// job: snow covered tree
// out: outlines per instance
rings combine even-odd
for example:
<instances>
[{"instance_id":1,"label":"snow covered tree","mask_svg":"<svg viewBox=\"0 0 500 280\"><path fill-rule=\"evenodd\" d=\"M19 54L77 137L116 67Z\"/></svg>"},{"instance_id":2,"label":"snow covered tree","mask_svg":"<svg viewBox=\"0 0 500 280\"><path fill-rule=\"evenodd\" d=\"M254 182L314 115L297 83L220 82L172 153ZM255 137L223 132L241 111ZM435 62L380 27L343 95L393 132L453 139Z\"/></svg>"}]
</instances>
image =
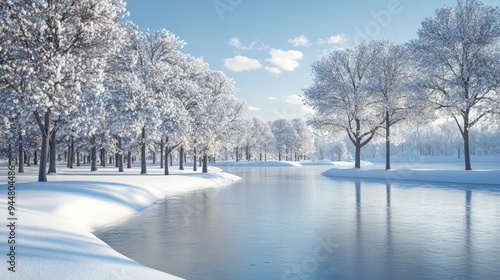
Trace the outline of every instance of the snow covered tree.
<instances>
[{"instance_id":1,"label":"snow covered tree","mask_svg":"<svg viewBox=\"0 0 500 280\"><path fill-rule=\"evenodd\" d=\"M413 71L411 65L411 58L408 51L405 46L384 41L380 43L381 47L380 51L374 64L368 85L369 89L376 95L381 102L380 109L384 116L385 121L383 127L385 130L386 152L386 170L391 169L391 155L390 151L391 143L391 127L405 120L420 108L422 103L416 98L408 85L408 81L412 78Z\"/></svg>"},{"instance_id":2,"label":"snow covered tree","mask_svg":"<svg viewBox=\"0 0 500 280\"><path fill-rule=\"evenodd\" d=\"M165 148L165 174L168 175L168 167L167 160L170 154L173 150L181 145L190 144L194 150L193 157L194 155L193 169L196 169L196 160L198 153L202 148L198 140L196 128L198 125L202 125L202 120L200 116L207 101L203 95L204 91L203 88L208 69L208 66L202 59L193 57L189 55L182 55L174 66L178 69L177 76L171 78L169 84L172 99L175 105L172 109L171 113L165 116L164 127L162 130ZM180 165L184 163L184 155L180 160ZM183 155L185 151L183 145L182 150Z\"/></svg>"},{"instance_id":3,"label":"snow covered tree","mask_svg":"<svg viewBox=\"0 0 500 280\"><path fill-rule=\"evenodd\" d=\"M316 112L308 121L314 128L329 131L330 135L342 135L346 132L355 147L355 168L361 168L361 148L370 142L375 136L377 131L385 122L384 114L379 109L382 102L381 98L370 90L369 84L371 79L370 75L380 54L381 48L380 42L372 41L368 43L364 42L351 49L338 50L334 51L328 56L313 64L312 68L314 77L313 85L305 89L305 103L313 107Z\"/></svg>"},{"instance_id":4,"label":"snow covered tree","mask_svg":"<svg viewBox=\"0 0 500 280\"><path fill-rule=\"evenodd\" d=\"M203 146L202 152L203 156L203 167L202 172L207 172L208 155L213 154L219 150L228 133L228 129L231 129L233 124L238 123L242 116L245 107L241 101L237 99L234 95L236 91L233 80L227 77L222 71L208 71L203 82L203 102L205 102L199 113L199 118L196 122L197 126L193 130L199 140L198 142Z\"/></svg>"},{"instance_id":5,"label":"snow covered tree","mask_svg":"<svg viewBox=\"0 0 500 280\"><path fill-rule=\"evenodd\" d=\"M135 40L138 40L138 34L137 27L131 23L127 22L123 26L125 34L123 43L118 51L109 57L105 74L105 86L108 96L105 100L107 119L105 127L109 129L111 134L115 136L117 144L118 166L119 172L123 172L124 156L124 150L130 150L131 146L136 144L137 137L141 132L140 111L136 108L143 93L146 92L145 86L138 75L137 66L139 58L137 50L134 48Z\"/></svg>"},{"instance_id":6,"label":"snow covered tree","mask_svg":"<svg viewBox=\"0 0 500 280\"><path fill-rule=\"evenodd\" d=\"M262 161L263 159L263 153L264 155L264 160L267 160L267 153L275 146L274 139L275 141L274 135L269 126L269 123L265 122L258 118L253 118L252 120L253 124L250 133L251 137L255 140L255 149L259 154L259 160Z\"/></svg>"},{"instance_id":7,"label":"snow covered tree","mask_svg":"<svg viewBox=\"0 0 500 280\"><path fill-rule=\"evenodd\" d=\"M269 123L270 128L274 135L275 141L275 148L278 153L278 160L280 161L282 160L282 156L284 153L287 161L288 158L288 153L294 148L297 141L298 136L291 122L287 120L283 119L277 119Z\"/></svg>"},{"instance_id":8,"label":"snow covered tree","mask_svg":"<svg viewBox=\"0 0 500 280\"><path fill-rule=\"evenodd\" d=\"M134 97L135 105L134 109L137 116L137 124L141 129L141 174L147 173L146 163L147 149L148 143L153 143L150 139L160 139L159 130L162 124L161 116L170 114L169 110L173 107L169 85L170 78L176 75L174 72L178 70L171 65L175 65L182 55L180 49L184 46L184 42L167 30L163 30L154 32L147 31L143 32L138 32L132 36L131 47L137 58L137 62L133 69L143 86L142 91L137 92L138 96Z\"/></svg>"},{"instance_id":9,"label":"snow covered tree","mask_svg":"<svg viewBox=\"0 0 500 280\"><path fill-rule=\"evenodd\" d=\"M297 134L297 142L295 146L295 161L299 161L301 157L304 158L308 154L314 151L314 142L313 138L314 136L311 130L307 127L305 122L301 119L292 119L291 122Z\"/></svg>"},{"instance_id":10,"label":"snow covered tree","mask_svg":"<svg viewBox=\"0 0 500 280\"><path fill-rule=\"evenodd\" d=\"M349 152L346 145L344 141L336 141L338 142L331 143L329 147L329 151L332 156L332 162L335 158L339 161L343 160L344 158L348 157L349 153Z\"/></svg>"},{"instance_id":11,"label":"snow covered tree","mask_svg":"<svg viewBox=\"0 0 500 280\"><path fill-rule=\"evenodd\" d=\"M470 131L472 127L484 120L499 107L498 84L498 75L500 67L499 55L500 51L500 8L489 6L477 0L459 0L456 6L437 9L435 17L425 19L418 33L418 38L410 43L417 65L422 73L423 77L419 84L427 95L428 100L434 107L447 116L451 116L455 121L463 138L465 169L472 170L470 155Z\"/></svg>"},{"instance_id":12,"label":"snow covered tree","mask_svg":"<svg viewBox=\"0 0 500 280\"><path fill-rule=\"evenodd\" d=\"M125 11L125 4L120 0L73 1L55 0L42 1L36 0L17 1L7 0L1 3L0 25L4 26L5 35L9 40L9 62L2 65L3 70L9 73L21 73L11 87L15 89L20 101L23 96L22 106L35 115L42 137L42 146L38 180L42 182L47 180L46 173L46 162L49 141L59 121L76 111L82 95L91 92L95 94L102 92L103 65L108 55L115 51L120 32L118 23Z\"/></svg>"}]
</instances>

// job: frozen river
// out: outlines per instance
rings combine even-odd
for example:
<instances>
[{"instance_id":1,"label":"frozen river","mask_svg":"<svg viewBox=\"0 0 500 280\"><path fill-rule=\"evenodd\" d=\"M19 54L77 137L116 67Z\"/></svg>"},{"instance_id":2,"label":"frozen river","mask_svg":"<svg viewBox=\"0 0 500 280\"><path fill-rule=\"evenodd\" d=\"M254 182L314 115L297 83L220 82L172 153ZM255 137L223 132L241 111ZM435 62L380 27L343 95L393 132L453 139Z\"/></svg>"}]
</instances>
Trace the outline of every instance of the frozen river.
<instances>
[{"instance_id":1,"label":"frozen river","mask_svg":"<svg viewBox=\"0 0 500 280\"><path fill-rule=\"evenodd\" d=\"M437 279L441 280L484 279L500 279L500 187L393 182L378 180L334 179L318 175L328 167L267 168L225 169L231 173L241 176L242 180L227 187L206 189L171 197L137 214L99 229L95 234L116 250L145 265L188 279L369 279Z\"/></svg>"}]
</instances>

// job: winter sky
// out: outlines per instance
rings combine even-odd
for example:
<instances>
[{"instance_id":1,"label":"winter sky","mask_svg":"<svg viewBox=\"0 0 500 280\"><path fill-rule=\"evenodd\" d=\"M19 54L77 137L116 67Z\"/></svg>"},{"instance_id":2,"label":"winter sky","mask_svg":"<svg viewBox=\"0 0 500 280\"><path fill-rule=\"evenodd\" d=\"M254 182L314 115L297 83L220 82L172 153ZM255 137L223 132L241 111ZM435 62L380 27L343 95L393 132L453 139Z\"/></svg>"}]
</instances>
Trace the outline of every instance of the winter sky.
<instances>
[{"instance_id":1,"label":"winter sky","mask_svg":"<svg viewBox=\"0 0 500 280\"><path fill-rule=\"evenodd\" d=\"M303 117L312 110L301 104L302 89L312 83L310 65L332 50L351 47L361 40L374 38L379 39L390 39L400 44L417 37L417 32L423 19L435 15L435 10L446 5L455 5L457 0L342 0L315 0L301 1L267 0L130 0L126 3L131 16L128 19L136 23L141 30L147 29L154 30L165 28L187 42L184 52L203 58L215 70L221 70L234 80L238 90L237 97L247 103L251 111L250 116L256 116L266 120L285 118ZM497 6L496 0L482 0L490 5Z\"/></svg>"}]
</instances>

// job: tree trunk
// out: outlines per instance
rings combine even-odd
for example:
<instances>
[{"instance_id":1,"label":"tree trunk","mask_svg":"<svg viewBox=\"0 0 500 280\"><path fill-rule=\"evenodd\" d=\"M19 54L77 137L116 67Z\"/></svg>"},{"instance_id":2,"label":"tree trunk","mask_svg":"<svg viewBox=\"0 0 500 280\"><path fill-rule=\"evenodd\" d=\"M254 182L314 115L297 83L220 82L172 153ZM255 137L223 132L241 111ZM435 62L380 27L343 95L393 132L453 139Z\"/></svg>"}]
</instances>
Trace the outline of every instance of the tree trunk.
<instances>
[{"instance_id":1,"label":"tree trunk","mask_svg":"<svg viewBox=\"0 0 500 280\"><path fill-rule=\"evenodd\" d=\"M18 168L18 172L20 173L24 173L24 155L23 142L23 138L22 131L21 133L22 127L19 132L19 138L18 136L19 142L19 159L18 164L19 164Z\"/></svg>"},{"instance_id":2,"label":"tree trunk","mask_svg":"<svg viewBox=\"0 0 500 280\"><path fill-rule=\"evenodd\" d=\"M469 132L468 123L466 123L464 129L463 137L464 141L464 154L465 166L465 170L472 170L471 164L470 151L470 147Z\"/></svg>"},{"instance_id":3,"label":"tree trunk","mask_svg":"<svg viewBox=\"0 0 500 280\"><path fill-rule=\"evenodd\" d=\"M38 154L36 149L34 152L34 157L33 164L36 165L38 164Z\"/></svg>"},{"instance_id":4,"label":"tree trunk","mask_svg":"<svg viewBox=\"0 0 500 280\"><path fill-rule=\"evenodd\" d=\"M206 153L206 151L203 155L203 164L202 173L208 173L208 165L207 160L208 162L208 157Z\"/></svg>"},{"instance_id":5,"label":"tree trunk","mask_svg":"<svg viewBox=\"0 0 500 280\"><path fill-rule=\"evenodd\" d=\"M42 141L40 161L38 178L38 182L46 182L47 180L46 172L48 152L49 148L49 144L51 135L50 125L52 116L50 110L47 110L44 116L44 122L43 124L39 115L35 110L34 114L42 134ZM11 158L8 160L11 161Z\"/></svg>"},{"instance_id":6,"label":"tree trunk","mask_svg":"<svg viewBox=\"0 0 500 280\"><path fill-rule=\"evenodd\" d=\"M461 127L459 122L457 118L455 118L456 123L458 126L460 130L461 134L463 138L464 148L464 152L465 170L472 170L471 164L470 151L470 125L469 120L470 112L470 108L467 108L463 113L462 115L463 119L463 127Z\"/></svg>"},{"instance_id":7,"label":"tree trunk","mask_svg":"<svg viewBox=\"0 0 500 280\"><path fill-rule=\"evenodd\" d=\"M355 153L355 168L360 169L361 167L361 142L360 144L361 139L357 137L356 136Z\"/></svg>"},{"instance_id":8,"label":"tree trunk","mask_svg":"<svg viewBox=\"0 0 500 280\"><path fill-rule=\"evenodd\" d=\"M73 167L74 161L74 154L75 156L74 147L74 138L72 135L71 137L70 152L68 156L69 160L69 165L68 167L72 169L74 166Z\"/></svg>"},{"instance_id":9,"label":"tree trunk","mask_svg":"<svg viewBox=\"0 0 500 280\"><path fill-rule=\"evenodd\" d=\"M355 168L360 169L361 167L361 139L360 135L361 131L361 125L359 120L357 118L356 121L356 132L354 136L355 152ZM353 140L352 137L351 140Z\"/></svg>"},{"instance_id":10,"label":"tree trunk","mask_svg":"<svg viewBox=\"0 0 500 280\"><path fill-rule=\"evenodd\" d=\"M169 175L169 168L168 161L169 157L171 154L171 149L168 143L168 139L167 137L166 144L164 159L164 175Z\"/></svg>"},{"instance_id":11,"label":"tree trunk","mask_svg":"<svg viewBox=\"0 0 500 280\"><path fill-rule=\"evenodd\" d=\"M387 110L386 113L385 119L386 125L386 170L390 170L391 168L391 161L390 156L391 158L390 147L390 120L389 113Z\"/></svg>"},{"instance_id":12,"label":"tree trunk","mask_svg":"<svg viewBox=\"0 0 500 280\"><path fill-rule=\"evenodd\" d=\"M179 153L179 170L184 170L184 150L183 146L180 146Z\"/></svg>"},{"instance_id":13,"label":"tree trunk","mask_svg":"<svg viewBox=\"0 0 500 280\"><path fill-rule=\"evenodd\" d=\"M194 147L193 164L193 171L197 171L197 156L196 147Z\"/></svg>"},{"instance_id":14,"label":"tree trunk","mask_svg":"<svg viewBox=\"0 0 500 280\"><path fill-rule=\"evenodd\" d=\"M67 151L64 152L64 159L67 163L67 168L71 167L70 166L70 161L68 155L70 152L70 143L67 143Z\"/></svg>"},{"instance_id":15,"label":"tree trunk","mask_svg":"<svg viewBox=\"0 0 500 280\"><path fill-rule=\"evenodd\" d=\"M120 172L124 172L123 163L123 159L122 142L122 137L119 136L118 139L118 148L117 157L118 171Z\"/></svg>"},{"instance_id":16,"label":"tree trunk","mask_svg":"<svg viewBox=\"0 0 500 280\"><path fill-rule=\"evenodd\" d=\"M279 150L278 155L279 161L281 161L281 153Z\"/></svg>"},{"instance_id":17,"label":"tree trunk","mask_svg":"<svg viewBox=\"0 0 500 280\"><path fill-rule=\"evenodd\" d=\"M153 165L156 165L156 154L153 150L152 154L153 160Z\"/></svg>"},{"instance_id":18,"label":"tree trunk","mask_svg":"<svg viewBox=\"0 0 500 280\"><path fill-rule=\"evenodd\" d=\"M142 129L142 137L141 156L141 174L145 174L147 173L146 162L146 131L144 126Z\"/></svg>"},{"instance_id":19,"label":"tree trunk","mask_svg":"<svg viewBox=\"0 0 500 280\"><path fill-rule=\"evenodd\" d=\"M234 148L236 149L235 154L236 152L236 162L239 162L239 148L238 147Z\"/></svg>"},{"instance_id":20,"label":"tree trunk","mask_svg":"<svg viewBox=\"0 0 500 280\"><path fill-rule=\"evenodd\" d=\"M49 168L48 173L50 174L55 173L53 174L57 173L56 168L56 154L57 156L56 147L56 134L57 130L55 126L52 130L50 137L50 147Z\"/></svg>"},{"instance_id":21,"label":"tree trunk","mask_svg":"<svg viewBox=\"0 0 500 280\"><path fill-rule=\"evenodd\" d=\"M97 136L93 135L91 141L91 146L92 144L91 151L91 171L96 171L98 170L97 165L97 152L96 141L96 137Z\"/></svg>"},{"instance_id":22,"label":"tree trunk","mask_svg":"<svg viewBox=\"0 0 500 280\"><path fill-rule=\"evenodd\" d=\"M12 152L12 148L11 144L9 144L8 161L8 165L11 166L12 166L13 158Z\"/></svg>"},{"instance_id":23,"label":"tree trunk","mask_svg":"<svg viewBox=\"0 0 500 280\"><path fill-rule=\"evenodd\" d=\"M160 168L164 169L164 162L166 163L168 162L164 159L166 158L164 155L164 148L165 144L163 138L161 138L160 147Z\"/></svg>"},{"instance_id":24,"label":"tree trunk","mask_svg":"<svg viewBox=\"0 0 500 280\"><path fill-rule=\"evenodd\" d=\"M127 168L130 169L131 167L131 153L132 152L128 151L127 158Z\"/></svg>"},{"instance_id":25,"label":"tree trunk","mask_svg":"<svg viewBox=\"0 0 500 280\"><path fill-rule=\"evenodd\" d=\"M80 153L79 150L76 154L77 158L76 159L77 165L78 167L81 166L80 159Z\"/></svg>"},{"instance_id":26,"label":"tree trunk","mask_svg":"<svg viewBox=\"0 0 500 280\"><path fill-rule=\"evenodd\" d=\"M100 151L100 159L101 167L106 167L106 163L105 152L104 148L101 148Z\"/></svg>"},{"instance_id":27,"label":"tree trunk","mask_svg":"<svg viewBox=\"0 0 500 280\"><path fill-rule=\"evenodd\" d=\"M26 164L28 167L31 166L30 163L30 157L31 159L30 153L26 153L25 151L25 156Z\"/></svg>"}]
</instances>

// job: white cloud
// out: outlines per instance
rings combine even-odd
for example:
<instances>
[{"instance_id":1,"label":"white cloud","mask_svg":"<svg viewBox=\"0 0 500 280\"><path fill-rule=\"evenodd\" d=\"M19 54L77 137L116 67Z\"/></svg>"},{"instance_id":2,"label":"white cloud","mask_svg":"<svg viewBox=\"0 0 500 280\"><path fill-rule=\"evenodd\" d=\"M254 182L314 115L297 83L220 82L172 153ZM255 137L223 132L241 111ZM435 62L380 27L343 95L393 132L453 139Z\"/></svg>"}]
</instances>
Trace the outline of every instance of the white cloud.
<instances>
[{"instance_id":1,"label":"white cloud","mask_svg":"<svg viewBox=\"0 0 500 280\"><path fill-rule=\"evenodd\" d=\"M293 46L297 47L301 46L306 47L310 46L310 43L308 39L305 35L301 35L294 38L289 39L288 42L292 44Z\"/></svg>"},{"instance_id":2,"label":"white cloud","mask_svg":"<svg viewBox=\"0 0 500 280\"><path fill-rule=\"evenodd\" d=\"M269 49L269 46L265 44L259 42L259 40L255 40L251 42L249 46L245 48L246 47L241 48L244 50L255 50L259 51Z\"/></svg>"},{"instance_id":3,"label":"white cloud","mask_svg":"<svg viewBox=\"0 0 500 280\"><path fill-rule=\"evenodd\" d=\"M311 107L307 105L302 105L301 108L302 111L307 114L314 114L316 111Z\"/></svg>"},{"instance_id":4,"label":"white cloud","mask_svg":"<svg viewBox=\"0 0 500 280\"><path fill-rule=\"evenodd\" d=\"M304 56L300 51L294 50L290 50L286 51L275 49L271 49L270 54L271 57L265 60L284 71L293 71L300 66L298 60L301 60Z\"/></svg>"},{"instance_id":5,"label":"white cloud","mask_svg":"<svg viewBox=\"0 0 500 280\"><path fill-rule=\"evenodd\" d=\"M228 58L224 60L224 66L229 69L233 71L238 72L253 70L260 69L262 66L260 62L258 60L249 58L247 57L238 55L232 58Z\"/></svg>"},{"instance_id":6,"label":"white cloud","mask_svg":"<svg viewBox=\"0 0 500 280\"><path fill-rule=\"evenodd\" d=\"M271 67L267 66L266 65L265 70L273 74L279 75L280 73L281 75L281 71L280 68L275 67Z\"/></svg>"},{"instance_id":7,"label":"white cloud","mask_svg":"<svg viewBox=\"0 0 500 280\"><path fill-rule=\"evenodd\" d=\"M298 105L303 105L303 101L302 103L303 97L302 97L298 95L294 94L292 95L284 96L284 102L289 104Z\"/></svg>"},{"instance_id":8,"label":"white cloud","mask_svg":"<svg viewBox=\"0 0 500 280\"><path fill-rule=\"evenodd\" d=\"M269 47L268 45L261 43L256 39L251 42L248 46L246 46L241 42L239 38L235 37L234 37L230 39L228 43L229 45L235 47L236 49L243 50L257 50L259 51L268 49Z\"/></svg>"},{"instance_id":9,"label":"white cloud","mask_svg":"<svg viewBox=\"0 0 500 280\"><path fill-rule=\"evenodd\" d=\"M251 106L252 105L248 105L247 108L248 110L253 111L260 111L261 109L262 108Z\"/></svg>"},{"instance_id":10,"label":"white cloud","mask_svg":"<svg viewBox=\"0 0 500 280\"><path fill-rule=\"evenodd\" d=\"M276 98L272 96L270 96L269 95L268 100L276 100Z\"/></svg>"},{"instance_id":11,"label":"white cloud","mask_svg":"<svg viewBox=\"0 0 500 280\"><path fill-rule=\"evenodd\" d=\"M229 40L228 44L239 49L240 48L243 46L239 39L236 37L234 37Z\"/></svg>"},{"instance_id":12,"label":"white cloud","mask_svg":"<svg viewBox=\"0 0 500 280\"><path fill-rule=\"evenodd\" d=\"M339 35L332 36L325 39L319 39L318 42L320 44L327 44L334 45L346 42L347 41L347 37L343 34L339 34Z\"/></svg>"}]
</instances>

